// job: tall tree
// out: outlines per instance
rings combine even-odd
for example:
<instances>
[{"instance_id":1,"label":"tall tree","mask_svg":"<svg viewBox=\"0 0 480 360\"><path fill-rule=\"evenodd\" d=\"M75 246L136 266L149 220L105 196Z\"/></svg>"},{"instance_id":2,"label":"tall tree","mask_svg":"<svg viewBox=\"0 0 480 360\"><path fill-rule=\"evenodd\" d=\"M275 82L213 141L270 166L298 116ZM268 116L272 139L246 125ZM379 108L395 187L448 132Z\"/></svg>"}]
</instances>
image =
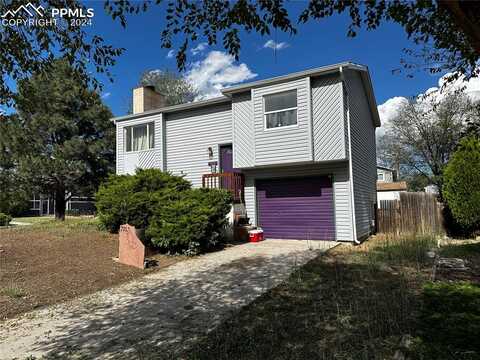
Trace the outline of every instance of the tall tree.
<instances>
[{"instance_id":1,"label":"tall tree","mask_svg":"<svg viewBox=\"0 0 480 360\"><path fill-rule=\"evenodd\" d=\"M68 61L62 59L53 63L50 72L40 72L25 80L21 80L18 85L18 93L15 98L17 114L10 116L7 122L7 131L0 134L0 143L5 143L11 154L17 176L24 181L32 184L37 191L54 196L56 203L56 218L61 220L65 219L65 206L70 194L87 192L92 192L103 178L113 169L114 159L114 127L110 120L112 115L109 109L103 104L98 94L90 89L83 76L69 65Z\"/></svg>"},{"instance_id":2,"label":"tall tree","mask_svg":"<svg viewBox=\"0 0 480 360\"><path fill-rule=\"evenodd\" d=\"M346 35L353 38L361 27L370 30L376 29L384 22L394 22L403 27L408 37L424 49L418 54L413 51L407 52L422 61L419 64L417 60L402 62L406 69L410 70L420 67L434 73L446 71L454 72L452 78L463 74L469 77L477 75L476 64L480 54L480 3L476 1L444 0L421 0L417 1L391 0L364 1L358 0L311 0L304 2L305 6L296 19L291 16L284 0L249 0L235 1L213 0L169 0L166 5L165 26L161 34L162 47L171 48L175 38L181 43L176 56L178 66L182 71L187 63L187 49L193 42L206 40L210 46L220 42L229 53L238 59L241 45L239 33L242 30L248 33L255 32L262 35L269 35L274 28L292 35L297 33L296 23L305 23L309 21L320 21L335 15L347 14L351 21ZM110 0L105 2L105 7L112 17L120 19L122 25L126 26L126 14L147 10L150 3L139 4L131 1L120 1ZM165 2L156 0L157 5Z\"/></svg>"},{"instance_id":3,"label":"tall tree","mask_svg":"<svg viewBox=\"0 0 480 360\"><path fill-rule=\"evenodd\" d=\"M124 49L113 47L105 43L101 36L87 33L84 27L77 24L71 16L53 16L52 9L61 9L80 10L85 14L88 7L82 2L75 0L17 0L15 1L0 1L0 12L2 23L0 30L0 105L12 105L16 81L27 78L32 74L47 70L56 57L64 57L77 71L83 80L96 87L102 85L91 74L92 69L105 74L110 78L109 68L115 63L116 57L120 55ZM41 18L43 25L33 26L24 21L14 22L17 17L21 20L33 20ZM27 19L25 12L16 12L21 5L30 6L29 11L33 14ZM32 6L41 10L41 16L32 10Z\"/></svg>"},{"instance_id":4,"label":"tall tree","mask_svg":"<svg viewBox=\"0 0 480 360\"><path fill-rule=\"evenodd\" d=\"M440 190L443 184L443 172L452 154L460 140L468 120L476 116L475 107L464 93L455 93L448 95L439 102L435 101L434 98L417 98L402 106L400 110L387 129L384 141L388 142L386 147L394 153L393 158L399 161L399 166L405 169L409 173L419 173L428 179L430 183L437 185Z\"/></svg>"},{"instance_id":5,"label":"tall tree","mask_svg":"<svg viewBox=\"0 0 480 360\"><path fill-rule=\"evenodd\" d=\"M166 100L166 105L176 105L193 101L198 94L194 87L179 74L168 70L163 71L161 70L151 70L149 71L145 71L141 76L140 81L140 85L145 86L154 86L156 91L164 95Z\"/></svg>"}]
</instances>

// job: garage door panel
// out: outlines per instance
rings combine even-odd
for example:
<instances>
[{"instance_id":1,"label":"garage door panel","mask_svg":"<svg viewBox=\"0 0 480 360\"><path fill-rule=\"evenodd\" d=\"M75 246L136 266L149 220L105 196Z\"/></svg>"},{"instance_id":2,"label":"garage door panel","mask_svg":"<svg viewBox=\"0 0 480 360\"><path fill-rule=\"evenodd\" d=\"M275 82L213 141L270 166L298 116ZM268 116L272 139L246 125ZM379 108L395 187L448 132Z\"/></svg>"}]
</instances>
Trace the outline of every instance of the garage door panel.
<instances>
[{"instance_id":1,"label":"garage door panel","mask_svg":"<svg viewBox=\"0 0 480 360\"><path fill-rule=\"evenodd\" d=\"M331 181L328 177L315 177L313 178L297 178L262 180L257 181L257 201L259 224L263 229L266 237L273 238L300 239L325 240L334 240L335 234L333 208L333 191Z\"/></svg>"}]
</instances>

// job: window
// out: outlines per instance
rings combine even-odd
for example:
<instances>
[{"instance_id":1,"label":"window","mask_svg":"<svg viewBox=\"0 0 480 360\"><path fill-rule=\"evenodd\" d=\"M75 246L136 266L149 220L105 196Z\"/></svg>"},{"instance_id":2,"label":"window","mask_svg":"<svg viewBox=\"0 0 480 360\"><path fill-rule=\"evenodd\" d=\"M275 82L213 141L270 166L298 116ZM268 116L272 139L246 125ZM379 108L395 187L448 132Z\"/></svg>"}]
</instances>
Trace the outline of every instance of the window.
<instances>
[{"instance_id":1,"label":"window","mask_svg":"<svg viewBox=\"0 0 480 360\"><path fill-rule=\"evenodd\" d=\"M264 96L265 125L266 129L276 128L295 125L297 124L297 90L285 92Z\"/></svg>"},{"instance_id":2,"label":"window","mask_svg":"<svg viewBox=\"0 0 480 360\"><path fill-rule=\"evenodd\" d=\"M127 152L133 151L137 151L146 150L154 148L154 133L155 135L154 126L154 122L134 126L126 127L124 128L125 136L125 147Z\"/></svg>"},{"instance_id":3,"label":"window","mask_svg":"<svg viewBox=\"0 0 480 360\"><path fill-rule=\"evenodd\" d=\"M377 176L377 180L379 181L383 181L384 179L384 174L382 173L378 173Z\"/></svg>"}]
</instances>

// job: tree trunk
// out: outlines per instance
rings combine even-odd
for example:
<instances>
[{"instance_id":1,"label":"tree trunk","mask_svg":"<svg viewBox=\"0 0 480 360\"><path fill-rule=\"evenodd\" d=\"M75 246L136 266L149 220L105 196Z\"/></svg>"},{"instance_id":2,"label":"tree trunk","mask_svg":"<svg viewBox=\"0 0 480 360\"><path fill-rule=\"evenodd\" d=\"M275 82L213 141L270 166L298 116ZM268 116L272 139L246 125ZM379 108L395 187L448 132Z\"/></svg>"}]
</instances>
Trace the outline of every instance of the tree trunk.
<instances>
[{"instance_id":1,"label":"tree trunk","mask_svg":"<svg viewBox=\"0 0 480 360\"><path fill-rule=\"evenodd\" d=\"M60 188L56 190L55 195L55 219L57 220L64 221L65 219L66 202L65 195L65 190L62 188Z\"/></svg>"}]
</instances>

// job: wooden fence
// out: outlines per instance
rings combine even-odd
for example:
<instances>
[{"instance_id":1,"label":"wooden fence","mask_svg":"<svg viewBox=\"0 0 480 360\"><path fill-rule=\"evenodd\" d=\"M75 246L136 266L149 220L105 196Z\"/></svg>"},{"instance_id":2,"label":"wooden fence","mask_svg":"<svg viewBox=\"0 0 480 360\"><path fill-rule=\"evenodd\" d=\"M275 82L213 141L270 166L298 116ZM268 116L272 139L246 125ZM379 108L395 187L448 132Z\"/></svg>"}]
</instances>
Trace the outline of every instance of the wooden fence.
<instances>
[{"instance_id":1,"label":"wooden fence","mask_svg":"<svg viewBox=\"0 0 480 360\"><path fill-rule=\"evenodd\" d=\"M401 233L439 234L444 232L443 219L441 206L434 195L425 193L414 193L404 192L400 194L400 200L382 200L377 211L377 232L382 233L402 234Z\"/></svg>"}]
</instances>

